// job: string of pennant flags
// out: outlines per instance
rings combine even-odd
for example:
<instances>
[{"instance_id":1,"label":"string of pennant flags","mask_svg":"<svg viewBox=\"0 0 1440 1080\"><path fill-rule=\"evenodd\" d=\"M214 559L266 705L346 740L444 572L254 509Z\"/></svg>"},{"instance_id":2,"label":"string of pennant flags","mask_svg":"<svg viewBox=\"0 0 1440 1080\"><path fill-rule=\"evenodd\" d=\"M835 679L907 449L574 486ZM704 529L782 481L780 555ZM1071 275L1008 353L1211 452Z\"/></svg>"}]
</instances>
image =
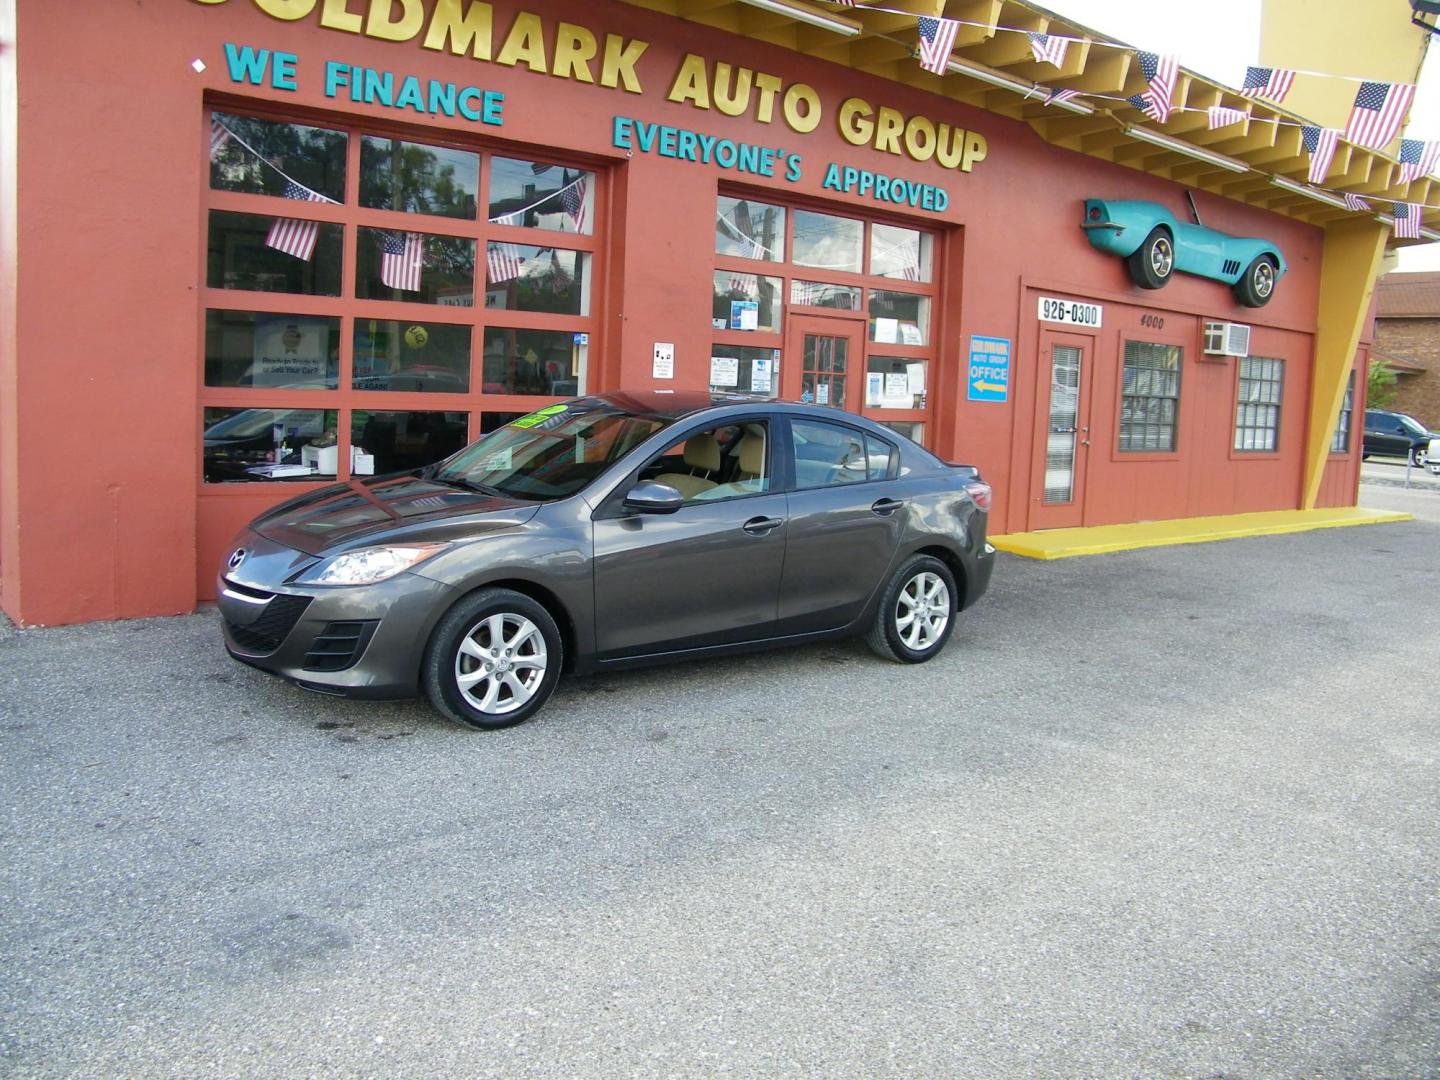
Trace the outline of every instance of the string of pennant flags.
<instances>
[{"instance_id":1,"label":"string of pennant flags","mask_svg":"<svg viewBox=\"0 0 1440 1080\"><path fill-rule=\"evenodd\" d=\"M426 264L427 234L395 230L381 230L380 278L384 286L406 292L419 292L421 270ZM286 182L281 196L286 199L337 205L336 200L317 192L292 177L218 118L212 118L209 153L212 159L233 141ZM584 175L522 208L488 219L491 224L522 225L526 214L558 198L563 212L572 222L576 232L583 231L586 214L587 180ZM321 221L276 217L267 232L264 245L306 262L313 258ZM515 244L488 242L487 247L487 271L495 284L520 277L526 262ZM562 291L569 279L552 251L552 267L556 291Z\"/></svg>"},{"instance_id":2,"label":"string of pennant flags","mask_svg":"<svg viewBox=\"0 0 1440 1080\"><path fill-rule=\"evenodd\" d=\"M1126 96L1034 85L1045 106L1081 99L1124 101L1157 123L1165 124L1174 112L1206 112L1209 131L1249 120L1301 128L1303 146L1310 157L1308 181L1311 186L1323 184L1341 138L1365 149L1381 151L1396 138L1417 86L1296 68L1247 66L1238 95L1282 105L1298 75L1335 78L1360 84L1344 129L1333 129L1277 117L1256 117L1244 109L1217 105L1204 108L1179 106L1173 100L1180 67L1176 56L1140 50L1122 42L1049 33L971 20L918 16L915 55L921 68L938 75L945 74L961 27L1027 35L1034 61L1063 69L1070 44L1079 43L1134 52L1147 85L1147 91ZM1433 173L1440 164L1440 140L1400 139L1399 178L1405 184ZM1440 207L1416 202L1394 202L1392 214L1397 237L1420 238L1420 211ZM1374 207L1360 195L1314 187L1357 212L1372 212ZM911 12L856 0L829 0L839 7L913 17Z\"/></svg>"}]
</instances>

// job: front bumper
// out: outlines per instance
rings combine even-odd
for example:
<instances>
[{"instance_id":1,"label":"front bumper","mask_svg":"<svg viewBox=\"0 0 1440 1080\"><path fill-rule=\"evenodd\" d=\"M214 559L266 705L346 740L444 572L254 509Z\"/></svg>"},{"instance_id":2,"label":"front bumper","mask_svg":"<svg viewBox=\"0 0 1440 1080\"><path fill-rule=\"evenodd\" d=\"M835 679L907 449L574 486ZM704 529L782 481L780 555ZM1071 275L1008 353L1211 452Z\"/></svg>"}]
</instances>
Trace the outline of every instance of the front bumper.
<instances>
[{"instance_id":1,"label":"front bumper","mask_svg":"<svg viewBox=\"0 0 1440 1080\"><path fill-rule=\"evenodd\" d=\"M252 565L221 573L217 581L217 599L227 651L233 658L316 691L349 697L385 699L417 696L421 658L432 627L452 601L452 587L405 572L373 586L325 587L286 584L284 579L308 558L250 533L240 543L256 555ZM279 566L289 571L282 576L274 571Z\"/></svg>"}]
</instances>

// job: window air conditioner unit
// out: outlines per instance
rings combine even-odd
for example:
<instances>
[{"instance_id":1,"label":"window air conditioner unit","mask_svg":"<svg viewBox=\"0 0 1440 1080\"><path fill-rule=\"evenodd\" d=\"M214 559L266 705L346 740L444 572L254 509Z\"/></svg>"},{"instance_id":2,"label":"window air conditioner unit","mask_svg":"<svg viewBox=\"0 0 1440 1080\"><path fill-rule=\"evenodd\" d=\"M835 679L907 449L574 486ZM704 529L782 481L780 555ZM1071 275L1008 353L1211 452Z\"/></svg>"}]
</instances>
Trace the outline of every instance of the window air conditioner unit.
<instances>
[{"instance_id":1,"label":"window air conditioner unit","mask_svg":"<svg viewBox=\"0 0 1440 1080\"><path fill-rule=\"evenodd\" d=\"M1205 322L1203 355L1217 357L1248 357L1251 327L1244 324L1221 322Z\"/></svg>"}]
</instances>

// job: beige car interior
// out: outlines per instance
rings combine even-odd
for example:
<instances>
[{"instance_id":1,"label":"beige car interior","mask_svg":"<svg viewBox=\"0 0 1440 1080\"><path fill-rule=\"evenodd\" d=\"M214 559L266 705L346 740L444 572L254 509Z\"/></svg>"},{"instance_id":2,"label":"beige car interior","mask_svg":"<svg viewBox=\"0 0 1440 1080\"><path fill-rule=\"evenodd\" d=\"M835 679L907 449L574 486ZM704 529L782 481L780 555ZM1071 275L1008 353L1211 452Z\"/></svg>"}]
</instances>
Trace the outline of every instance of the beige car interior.
<instances>
[{"instance_id":1,"label":"beige car interior","mask_svg":"<svg viewBox=\"0 0 1440 1080\"><path fill-rule=\"evenodd\" d=\"M766 424L752 423L739 428L731 426L693 435L685 441L683 453L684 472L672 469L655 476L654 480L678 489L688 502L717 500L768 490L767 459L768 449Z\"/></svg>"}]
</instances>

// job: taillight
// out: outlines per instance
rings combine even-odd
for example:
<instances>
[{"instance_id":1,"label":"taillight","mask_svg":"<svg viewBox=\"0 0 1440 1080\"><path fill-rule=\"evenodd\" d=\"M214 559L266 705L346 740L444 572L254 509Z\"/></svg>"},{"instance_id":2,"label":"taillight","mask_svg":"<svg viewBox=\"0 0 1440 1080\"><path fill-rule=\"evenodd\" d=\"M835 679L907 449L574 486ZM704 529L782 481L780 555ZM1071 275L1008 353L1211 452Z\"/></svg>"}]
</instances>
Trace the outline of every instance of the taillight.
<instances>
[{"instance_id":1,"label":"taillight","mask_svg":"<svg viewBox=\"0 0 1440 1080\"><path fill-rule=\"evenodd\" d=\"M1095 221L1101 220L1102 212L1099 206L1092 206L1089 210L1089 216L1090 220Z\"/></svg>"},{"instance_id":2,"label":"taillight","mask_svg":"<svg viewBox=\"0 0 1440 1080\"><path fill-rule=\"evenodd\" d=\"M973 480L965 483L965 489L980 510L986 512L990 511L992 499L992 489L989 484L978 480Z\"/></svg>"}]
</instances>

